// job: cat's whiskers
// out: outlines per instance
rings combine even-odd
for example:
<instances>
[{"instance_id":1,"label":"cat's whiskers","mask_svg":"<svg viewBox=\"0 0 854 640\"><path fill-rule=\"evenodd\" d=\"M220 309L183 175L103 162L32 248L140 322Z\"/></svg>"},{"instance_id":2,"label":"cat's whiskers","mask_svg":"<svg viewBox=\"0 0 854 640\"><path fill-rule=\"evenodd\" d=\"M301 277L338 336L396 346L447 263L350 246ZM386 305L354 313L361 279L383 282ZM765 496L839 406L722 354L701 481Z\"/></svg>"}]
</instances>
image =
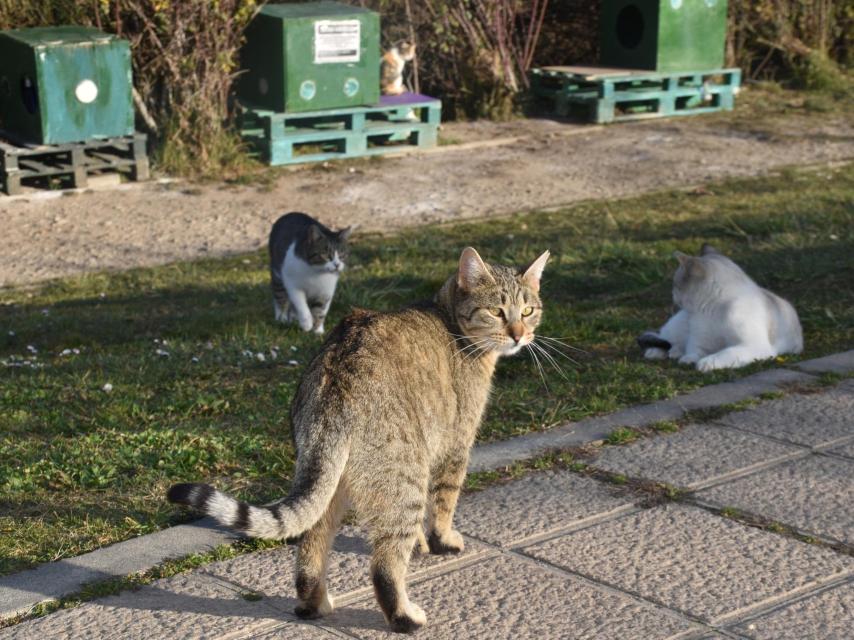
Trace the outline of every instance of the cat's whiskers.
<instances>
[{"instance_id":1,"label":"cat's whiskers","mask_svg":"<svg viewBox=\"0 0 854 640\"><path fill-rule=\"evenodd\" d=\"M533 348L533 342L526 345L527 350L532 359L535 363L544 386L547 392L549 391L545 376L543 368Z\"/></svg>"},{"instance_id":2,"label":"cat's whiskers","mask_svg":"<svg viewBox=\"0 0 854 640\"><path fill-rule=\"evenodd\" d=\"M468 362L471 359L473 359L480 355L481 350L485 351L487 349L483 346L491 340L487 337L472 340L470 337L470 343L458 350L459 355L463 355L464 361Z\"/></svg>"},{"instance_id":3,"label":"cat's whiskers","mask_svg":"<svg viewBox=\"0 0 854 640\"><path fill-rule=\"evenodd\" d=\"M542 346L532 341L531 346L541 354L545 359L558 373L566 382L571 382L564 372L562 368L558 364L554 358Z\"/></svg>"},{"instance_id":4,"label":"cat's whiskers","mask_svg":"<svg viewBox=\"0 0 854 640\"><path fill-rule=\"evenodd\" d=\"M558 355L564 358L573 364L580 366L580 363L563 352L559 348L552 344L548 342L543 342L539 343L540 348L545 348L549 350L552 354Z\"/></svg>"},{"instance_id":5,"label":"cat's whiskers","mask_svg":"<svg viewBox=\"0 0 854 640\"><path fill-rule=\"evenodd\" d=\"M569 337L553 338L555 337L546 336L538 334L537 337L542 339L556 343L566 348L585 354L589 355L588 351L581 349L564 342L564 340L569 339Z\"/></svg>"}]
</instances>

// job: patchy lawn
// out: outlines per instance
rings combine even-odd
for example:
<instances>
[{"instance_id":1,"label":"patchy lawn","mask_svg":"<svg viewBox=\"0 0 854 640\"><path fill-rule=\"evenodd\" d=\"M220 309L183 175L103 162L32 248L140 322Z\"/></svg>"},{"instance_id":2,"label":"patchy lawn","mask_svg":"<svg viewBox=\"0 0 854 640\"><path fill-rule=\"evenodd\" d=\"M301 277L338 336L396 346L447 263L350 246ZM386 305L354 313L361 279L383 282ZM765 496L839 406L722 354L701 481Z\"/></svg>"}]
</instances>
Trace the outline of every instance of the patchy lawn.
<instances>
[{"instance_id":1,"label":"patchy lawn","mask_svg":"<svg viewBox=\"0 0 854 640\"><path fill-rule=\"evenodd\" d=\"M181 516L162 497L167 486L177 480L207 480L250 500L269 500L286 491L294 463L287 416L289 404L302 370L321 340L273 323L265 255L258 254L62 280L34 288L3 291L0 318L0 574L75 554L176 523ZM524 213L505 219L417 229L391 237L360 237L330 315L333 323L352 305L389 309L432 294L452 271L461 247L474 244L488 260L524 263L549 247L553 255L544 278L545 319L540 332L573 346L553 355L562 372L546 367L545 383L527 354L500 362L495 391L480 439L499 439L639 403L657 400L701 385L731 379L772 365L768 362L739 371L703 375L675 364L642 361L633 336L664 321L669 314L672 250L695 251L708 240L735 258L762 284L792 300L802 316L808 358L853 347L854 330L854 165L831 169L793 170L772 178L733 181L688 192L665 192L620 201L587 203L559 211Z\"/></svg>"}]
</instances>

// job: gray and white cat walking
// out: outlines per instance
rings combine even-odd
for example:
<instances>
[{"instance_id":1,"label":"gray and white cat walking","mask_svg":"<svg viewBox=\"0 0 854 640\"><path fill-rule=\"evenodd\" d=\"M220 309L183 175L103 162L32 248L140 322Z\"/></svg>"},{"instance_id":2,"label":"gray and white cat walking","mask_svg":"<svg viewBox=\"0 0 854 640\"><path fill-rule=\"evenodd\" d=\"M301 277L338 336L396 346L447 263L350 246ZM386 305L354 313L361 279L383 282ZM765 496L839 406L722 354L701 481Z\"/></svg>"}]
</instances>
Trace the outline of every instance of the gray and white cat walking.
<instances>
[{"instance_id":1,"label":"gray and white cat walking","mask_svg":"<svg viewBox=\"0 0 854 640\"><path fill-rule=\"evenodd\" d=\"M293 211L280 217L273 226L269 238L269 246L271 281L275 320L286 323L295 322L303 330L323 334L324 323L348 255L347 241L352 231L352 226L336 232L329 229L309 215Z\"/></svg>"},{"instance_id":2,"label":"gray and white cat walking","mask_svg":"<svg viewBox=\"0 0 854 640\"><path fill-rule=\"evenodd\" d=\"M680 252L674 254L680 263L673 280L673 301L680 308L659 331L645 333L637 339L648 359L675 358L681 364L691 364L701 371L742 367L752 362L787 353L800 353L803 348L802 329L795 309L788 301L759 286L733 261L706 243L697 258Z\"/></svg>"}]
</instances>

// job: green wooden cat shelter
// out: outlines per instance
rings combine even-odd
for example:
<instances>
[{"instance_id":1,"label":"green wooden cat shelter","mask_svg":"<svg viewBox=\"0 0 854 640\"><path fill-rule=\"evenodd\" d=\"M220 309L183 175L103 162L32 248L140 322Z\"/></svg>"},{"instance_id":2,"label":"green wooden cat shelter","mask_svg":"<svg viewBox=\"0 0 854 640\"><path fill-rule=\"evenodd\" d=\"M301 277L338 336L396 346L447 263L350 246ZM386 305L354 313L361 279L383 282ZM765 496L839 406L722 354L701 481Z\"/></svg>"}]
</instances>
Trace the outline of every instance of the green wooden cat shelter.
<instances>
[{"instance_id":1,"label":"green wooden cat shelter","mask_svg":"<svg viewBox=\"0 0 854 640\"><path fill-rule=\"evenodd\" d=\"M259 158L272 165L305 163L373 155L383 155L436 145L441 113L441 101L423 95L380 96L380 18L378 13L360 7L325 1L294 4L267 4L249 26L240 55L241 71L236 88L241 108L239 122L242 139Z\"/></svg>"},{"instance_id":2,"label":"green wooden cat shelter","mask_svg":"<svg viewBox=\"0 0 854 640\"><path fill-rule=\"evenodd\" d=\"M85 187L88 174L106 171L126 171L135 179L148 178L148 162L145 150L145 136L134 132L130 47L128 41L90 27L60 26L0 31L0 139L0 182L7 193L19 192L23 180L52 185L54 180L69 178L75 187Z\"/></svg>"},{"instance_id":3,"label":"green wooden cat shelter","mask_svg":"<svg viewBox=\"0 0 854 640\"><path fill-rule=\"evenodd\" d=\"M732 109L741 79L740 70L724 68L727 13L727 0L602 0L600 17L600 66L555 66L533 69L530 74L533 96L558 116L578 114L600 123L645 118L696 114Z\"/></svg>"}]
</instances>

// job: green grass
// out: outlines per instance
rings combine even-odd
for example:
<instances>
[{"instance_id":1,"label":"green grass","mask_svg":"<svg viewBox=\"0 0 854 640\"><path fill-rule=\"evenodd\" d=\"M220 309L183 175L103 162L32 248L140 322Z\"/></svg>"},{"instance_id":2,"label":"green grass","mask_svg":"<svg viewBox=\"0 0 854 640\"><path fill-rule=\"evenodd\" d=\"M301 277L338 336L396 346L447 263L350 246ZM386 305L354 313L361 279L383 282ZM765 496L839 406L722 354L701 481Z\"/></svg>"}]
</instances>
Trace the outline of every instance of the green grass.
<instances>
[{"instance_id":1,"label":"green grass","mask_svg":"<svg viewBox=\"0 0 854 640\"><path fill-rule=\"evenodd\" d=\"M273 324L265 256L261 253L110 274L97 274L2 292L0 322L0 574L78 553L167 526L188 518L164 502L166 486L178 480L207 480L246 499L269 500L287 490L294 460L287 417L289 404L303 367L320 345L319 338ZM773 178L732 181L706 188L707 195L670 191L620 201L584 203L561 211L526 213L504 219L422 228L391 237L360 237L331 313L333 323L353 305L387 310L431 295L454 269L460 248L472 243L490 260L522 264L549 247L553 255L544 278L545 319L540 333L564 339L579 351L566 352L575 362L557 356L564 373L548 372L544 383L532 361L524 354L501 362L480 440L500 439L738 377L776 363L757 364L740 371L704 375L676 364L644 361L633 342L639 331L662 324L669 312L673 249L693 251L709 240L741 262L761 283L795 301L804 325L808 358L851 347L854 342L854 203L854 167L788 172Z\"/></svg>"}]
</instances>

